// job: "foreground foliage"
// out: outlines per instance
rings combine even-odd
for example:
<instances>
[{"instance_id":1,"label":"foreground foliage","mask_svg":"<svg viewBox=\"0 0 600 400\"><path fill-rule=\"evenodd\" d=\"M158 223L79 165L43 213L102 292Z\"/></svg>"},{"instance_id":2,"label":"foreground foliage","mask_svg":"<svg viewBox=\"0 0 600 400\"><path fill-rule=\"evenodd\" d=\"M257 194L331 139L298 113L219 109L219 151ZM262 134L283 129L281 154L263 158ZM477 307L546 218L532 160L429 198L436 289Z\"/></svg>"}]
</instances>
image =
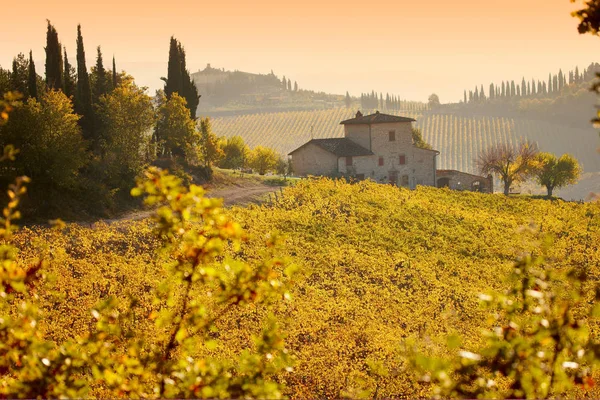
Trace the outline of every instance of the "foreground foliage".
<instances>
[{"instance_id":1,"label":"foreground foliage","mask_svg":"<svg viewBox=\"0 0 600 400\"><path fill-rule=\"evenodd\" d=\"M581 204L423 188L412 191L366 182L351 184L328 180L298 182L264 206L230 209L227 217L240 222L247 236L241 248L226 247L226 255L256 266L263 260L264 237L275 229L287 237L281 254L300 267L292 289L293 303L277 302L270 307L275 319L283 329L294 363L294 372L277 372L272 380L286 385L283 394L293 397L432 396L433 385L417 380L405 358L402 343L412 340L419 341L422 355L452 361L457 349L447 348L446 337L456 335L462 337L461 350L477 353L487 343L480 330L492 328L495 321L488 321L491 312L480 307L479 294L493 292L503 293L513 285L505 280L521 253L538 253L537 234L520 228L534 223L541 234L555 236L555 242L546 250L544 269L560 275L574 268L588 271L588 285L576 315L589 326L591 339L598 338L598 325L585 319L595 295L591 288L600 278L600 211L597 204ZM31 243L47 248L48 272L55 276L59 298L39 287L39 307L44 317L37 325L44 338L60 346L90 331L94 325L88 310L113 295L132 318L124 321L130 332L165 343L166 331L146 318L156 308L152 288L157 286L168 269L152 255L163 243L154 236L152 221L130 221L108 225L99 223L90 228L71 224L61 232L40 228L25 228L14 237L22 261L35 261L37 252ZM254 346L251 337L270 324L269 312L264 306L230 307L214 324L216 331L208 331L209 338L217 340L215 349L199 348L200 353L222 361L231 360ZM212 311L217 289L196 290L194 298ZM567 393L576 396L598 397L597 387L584 391L577 387ZM104 395L98 385L89 394ZM179 285L175 296L182 296L184 286ZM137 301L129 306L128 298L135 297Z\"/></svg>"},{"instance_id":2,"label":"foreground foliage","mask_svg":"<svg viewBox=\"0 0 600 400\"><path fill-rule=\"evenodd\" d=\"M3 214L0 253L0 397L16 398L51 397L199 397L248 397L277 398L281 396L280 385L272 379L273 375L287 366L287 351L274 321L265 323L253 340L250 335L244 351L218 358L214 350L219 347L217 321L236 308L261 307L288 296L282 282L284 271L290 272L283 260L273 257L279 239L273 234L267 239L265 258L254 267L222 257L225 248L239 249L244 238L242 228L222 213L221 200L205 198L202 188L195 186L185 189L177 178L152 169L134 190L133 195L144 195L146 203L158 207L149 233L160 252L152 260L151 284L136 292L120 291L118 299L109 279L102 279L91 268L80 275L68 264L58 264L55 255L62 252L55 247L44 250L33 250L31 259L22 258L11 244L15 227L11 222L19 217L17 207L27 179L21 177L8 191L11 200ZM77 292L95 290L93 307ZM57 272L57 286L48 285L49 271ZM128 285L136 281L136 277L122 275L121 283ZM76 319L68 312L71 305L77 308ZM74 285L63 285L65 277L73 279ZM94 265L103 267L105 259ZM160 275L167 276L160 284Z\"/></svg>"}]
</instances>

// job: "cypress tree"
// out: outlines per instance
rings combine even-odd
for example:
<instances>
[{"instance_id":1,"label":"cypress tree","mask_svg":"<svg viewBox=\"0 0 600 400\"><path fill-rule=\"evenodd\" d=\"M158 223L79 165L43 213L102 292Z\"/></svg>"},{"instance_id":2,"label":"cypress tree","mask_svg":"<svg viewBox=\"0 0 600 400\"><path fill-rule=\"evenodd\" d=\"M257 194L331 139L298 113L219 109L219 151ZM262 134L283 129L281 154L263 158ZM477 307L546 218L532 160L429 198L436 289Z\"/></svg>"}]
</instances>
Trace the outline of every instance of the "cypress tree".
<instances>
[{"instance_id":1,"label":"cypress tree","mask_svg":"<svg viewBox=\"0 0 600 400\"><path fill-rule=\"evenodd\" d=\"M103 58L100 45L97 48L97 55L96 66L95 70L96 76L95 82L93 90L93 103L97 104L102 96L109 92L109 83L107 74L103 64Z\"/></svg>"},{"instance_id":2,"label":"cypress tree","mask_svg":"<svg viewBox=\"0 0 600 400\"><path fill-rule=\"evenodd\" d=\"M67 97L70 97L75 95L76 84L75 79L75 73L74 69L69 62L67 52L65 47L64 52L64 79L63 77L64 85L64 92Z\"/></svg>"},{"instance_id":3,"label":"cypress tree","mask_svg":"<svg viewBox=\"0 0 600 400\"><path fill-rule=\"evenodd\" d=\"M481 86L480 95L480 99L481 101L485 101L486 100L486 96L484 90L483 83Z\"/></svg>"},{"instance_id":4,"label":"cypress tree","mask_svg":"<svg viewBox=\"0 0 600 400\"><path fill-rule=\"evenodd\" d=\"M78 25L77 30L77 81L75 101L75 111L82 117L79 121L85 138L90 141L91 141L94 146L96 142L94 135L94 118L92 102L92 94L88 71L86 65L84 45L81 30L81 25Z\"/></svg>"},{"instance_id":5,"label":"cypress tree","mask_svg":"<svg viewBox=\"0 0 600 400\"><path fill-rule=\"evenodd\" d=\"M294 83L294 91L297 92L298 92L299 88L296 80Z\"/></svg>"},{"instance_id":6,"label":"cypress tree","mask_svg":"<svg viewBox=\"0 0 600 400\"><path fill-rule=\"evenodd\" d=\"M476 86L473 98L474 102L477 103L479 102L479 96L478 87Z\"/></svg>"},{"instance_id":7,"label":"cypress tree","mask_svg":"<svg viewBox=\"0 0 600 400\"><path fill-rule=\"evenodd\" d=\"M554 93L558 92L559 87L558 84L558 79L557 75L554 75L553 78L552 82L553 86L553 91Z\"/></svg>"},{"instance_id":8,"label":"cypress tree","mask_svg":"<svg viewBox=\"0 0 600 400\"><path fill-rule=\"evenodd\" d=\"M521 94L524 98L527 94L527 85L524 77L522 78L521 89Z\"/></svg>"},{"instance_id":9,"label":"cypress tree","mask_svg":"<svg viewBox=\"0 0 600 400\"><path fill-rule=\"evenodd\" d=\"M29 62L23 53L19 53L13 60L12 66L12 70L10 74L10 85L11 89L16 91L24 95L27 95L29 91L28 88L28 76Z\"/></svg>"},{"instance_id":10,"label":"cypress tree","mask_svg":"<svg viewBox=\"0 0 600 400\"><path fill-rule=\"evenodd\" d=\"M535 96L536 94L536 83L534 79L532 79L531 84L531 94Z\"/></svg>"},{"instance_id":11,"label":"cypress tree","mask_svg":"<svg viewBox=\"0 0 600 400\"><path fill-rule=\"evenodd\" d=\"M465 89L464 92L464 103L467 104L467 93Z\"/></svg>"},{"instance_id":12,"label":"cypress tree","mask_svg":"<svg viewBox=\"0 0 600 400\"><path fill-rule=\"evenodd\" d=\"M180 54L177 40L172 36L170 40L169 56L168 65L168 69L167 78L164 90L166 96L169 100L171 96L174 92L178 92L181 94L182 83Z\"/></svg>"},{"instance_id":13,"label":"cypress tree","mask_svg":"<svg viewBox=\"0 0 600 400\"><path fill-rule=\"evenodd\" d=\"M47 29L46 48L45 46L46 58L45 68L46 76L46 82L49 89L62 90L63 88L63 65L61 44L59 43L57 31L51 24L49 20L47 20L48 25Z\"/></svg>"},{"instance_id":14,"label":"cypress tree","mask_svg":"<svg viewBox=\"0 0 600 400\"><path fill-rule=\"evenodd\" d=\"M113 55L112 66L112 83L113 91L118 85L118 81L116 69L116 63L115 58Z\"/></svg>"},{"instance_id":15,"label":"cypress tree","mask_svg":"<svg viewBox=\"0 0 600 400\"><path fill-rule=\"evenodd\" d=\"M506 96L505 82L503 80L502 83L501 96L504 97Z\"/></svg>"},{"instance_id":16,"label":"cypress tree","mask_svg":"<svg viewBox=\"0 0 600 400\"><path fill-rule=\"evenodd\" d=\"M579 83L580 79L580 75L579 70L577 65L575 71L574 75L574 79L575 83Z\"/></svg>"},{"instance_id":17,"label":"cypress tree","mask_svg":"<svg viewBox=\"0 0 600 400\"><path fill-rule=\"evenodd\" d=\"M516 87L516 95L517 97L521 97L521 88L518 84Z\"/></svg>"},{"instance_id":18,"label":"cypress tree","mask_svg":"<svg viewBox=\"0 0 600 400\"><path fill-rule=\"evenodd\" d=\"M492 100L495 98L495 88L493 83L491 83L489 89L489 99Z\"/></svg>"},{"instance_id":19,"label":"cypress tree","mask_svg":"<svg viewBox=\"0 0 600 400\"><path fill-rule=\"evenodd\" d=\"M291 79L289 79L288 82L288 91L292 91L292 86Z\"/></svg>"},{"instance_id":20,"label":"cypress tree","mask_svg":"<svg viewBox=\"0 0 600 400\"><path fill-rule=\"evenodd\" d=\"M562 70L562 69L559 70L558 79L558 91L562 91L564 82L564 76Z\"/></svg>"},{"instance_id":21,"label":"cypress tree","mask_svg":"<svg viewBox=\"0 0 600 400\"><path fill-rule=\"evenodd\" d=\"M510 88L511 94L510 92L511 97L515 97L516 95L516 89L515 82L513 81L511 81L511 84Z\"/></svg>"},{"instance_id":22,"label":"cypress tree","mask_svg":"<svg viewBox=\"0 0 600 400\"><path fill-rule=\"evenodd\" d=\"M532 92L531 94L531 86L530 82L527 82L526 94L527 96L531 96Z\"/></svg>"},{"instance_id":23,"label":"cypress tree","mask_svg":"<svg viewBox=\"0 0 600 400\"><path fill-rule=\"evenodd\" d=\"M552 78L551 74L549 74L547 90L547 93L552 93Z\"/></svg>"},{"instance_id":24,"label":"cypress tree","mask_svg":"<svg viewBox=\"0 0 600 400\"><path fill-rule=\"evenodd\" d=\"M29 54L28 77L28 89L29 97L34 98L38 98L37 81L37 77L31 49Z\"/></svg>"},{"instance_id":25,"label":"cypress tree","mask_svg":"<svg viewBox=\"0 0 600 400\"><path fill-rule=\"evenodd\" d=\"M285 76L283 76L282 83L283 89L286 90L287 90L287 81Z\"/></svg>"}]
</instances>

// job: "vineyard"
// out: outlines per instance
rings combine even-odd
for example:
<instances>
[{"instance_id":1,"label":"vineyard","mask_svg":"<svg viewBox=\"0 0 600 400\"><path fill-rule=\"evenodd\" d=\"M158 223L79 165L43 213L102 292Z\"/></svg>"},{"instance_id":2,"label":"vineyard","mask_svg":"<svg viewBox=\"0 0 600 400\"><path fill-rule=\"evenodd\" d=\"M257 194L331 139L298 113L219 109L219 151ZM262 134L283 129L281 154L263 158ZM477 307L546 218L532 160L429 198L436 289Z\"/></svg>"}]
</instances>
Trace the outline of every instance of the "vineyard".
<instances>
[{"instance_id":1,"label":"vineyard","mask_svg":"<svg viewBox=\"0 0 600 400\"><path fill-rule=\"evenodd\" d=\"M432 114L421 111L404 110L399 112L389 112L416 119L416 127L422 129L425 140L441 153L438 159L438 167L442 169L456 169L467 172L475 172L474 162L479 152L494 143L504 142L513 143L525 138L537 142L542 150L559 154L571 153L582 163L585 171L590 172L600 171L600 158L597 153L598 137L594 130L568 127L537 120L479 116L467 117L450 114ZM285 154L303 144L312 138L339 137L343 136L343 128L339 123L343 120L353 117L355 110L343 108L326 110L256 114L214 118L212 126L218 135L230 136L239 135L252 147L259 145L271 147Z\"/></svg>"},{"instance_id":2,"label":"vineyard","mask_svg":"<svg viewBox=\"0 0 600 400\"><path fill-rule=\"evenodd\" d=\"M286 189L270 204L228 210L228 215L241 223L247 237L239 249L229 248L229 256L256 265L262 258L266 239L274 229L287 237L280 254L299 271L289 283L292 294L291 303L279 302L269 309L253 305L229 310L211 331L212 355L231 359L254 346L252 339L267 323L269 312L274 314L285 334L286 346L294 362L293 368L279 373L276 380L286 387L283 394L292 398L388 397L431 398L430 386L412 377L401 357L401 343L409 338L420 340L430 354L449 355L444 338L453 333L462 335L465 350L475 349L481 340L481 330L490 316L479 307L478 294L492 290L504 290L511 284L504 280L519 253L539 250L538 234L522 227L534 225L555 238L548 254L548 268L559 270L583 267L596 282L600 268L600 210L597 204L581 204L423 188L412 191L368 182L349 184L331 180L305 181ZM159 338L162 331L152 324L153 290L164 276L166 267L155 252L159 246L149 220L95 225L92 229L72 224L62 231L45 228L23 229L15 238L21 262L34 261L42 250L50 263L43 272L55 277L56 294L43 287L37 287L43 320L38 323L45 338L60 344L90 330L92 316L90 308L113 295L125 304L130 295L138 299L128 311L126 323L139 335ZM214 300L211 292L198 289L196 300L212 311ZM119 392L103 392L101 387L93 387L90 396L117 397ZM597 387L592 393L571 392L573 398L600 396ZM125 349L114 346L116 360ZM593 289L584 304L593 304ZM598 326L593 325L593 334L598 336Z\"/></svg>"}]
</instances>

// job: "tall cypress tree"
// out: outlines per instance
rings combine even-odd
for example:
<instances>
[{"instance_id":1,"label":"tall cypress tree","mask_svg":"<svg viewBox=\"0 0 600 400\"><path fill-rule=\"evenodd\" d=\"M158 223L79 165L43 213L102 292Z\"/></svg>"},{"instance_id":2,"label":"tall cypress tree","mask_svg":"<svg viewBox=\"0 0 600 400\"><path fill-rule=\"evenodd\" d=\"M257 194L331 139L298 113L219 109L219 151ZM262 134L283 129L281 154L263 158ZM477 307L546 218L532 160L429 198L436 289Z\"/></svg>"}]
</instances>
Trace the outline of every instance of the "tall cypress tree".
<instances>
[{"instance_id":1,"label":"tall cypress tree","mask_svg":"<svg viewBox=\"0 0 600 400\"><path fill-rule=\"evenodd\" d=\"M69 62L67 52L65 47L64 52L64 79L63 77L64 85L64 94L70 97L75 95L76 84L75 71Z\"/></svg>"},{"instance_id":2,"label":"tall cypress tree","mask_svg":"<svg viewBox=\"0 0 600 400\"><path fill-rule=\"evenodd\" d=\"M527 94L527 85L524 77L522 78L521 89L521 94L524 98Z\"/></svg>"},{"instance_id":3,"label":"tall cypress tree","mask_svg":"<svg viewBox=\"0 0 600 400\"><path fill-rule=\"evenodd\" d=\"M98 104L101 97L109 92L109 83L107 74L103 64L103 58L100 45L97 48L97 56L95 72L96 76L92 93L93 93L93 103Z\"/></svg>"},{"instance_id":4,"label":"tall cypress tree","mask_svg":"<svg viewBox=\"0 0 600 400\"><path fill-rule=\"evenodd\" d=\"M558 91L562 91L563 86L564 82L564 78L563 74L562 69L559 70L558 79Z\"/></svg>"},{"instance_id":5,"label":"tall cypress tree","mask_svg":"<svg viewBox=\"0 0 600 400\"><path fill-rule=\"evenodd\" d=\"M48 25L47 29L46 48L45 46L46 56L45 70L46 74L46 82L49 89L63 90L63 71L62 50L58 38L57 30L51 24L49 20L47 20Z\"/></svg>"},{"instance_id":6,"label":"tall cypress tree","mask_svg":"<svg viewBox=\"0 0 600 400\"><path fill-rule=\"evenodd\" d=\"M37 81L37 77L31 49L29 54L28 77L28 89L29 97L34 98L38 98Z\"/></svg>"},{"instance_id":7,"label":"tall cypress tree","mask_svg":"<svg viewBox=\"0 0 600 400\"><path fill-rule=\"evenodd\" d=\"M13 60L12 66L12 70L10 74L10 85L11 89L20 93L24 95L28 95L28 76L29 62L23 53L19 53Z\"/></svg>"},{"instance_id":8,"label":"tall cypress tree","mask_svg":"<svg viewBox=\"0 0 600 400\"><path fill-rule=\"evenodd\" d=\"M467 93L465 89L464 91L464 102L466 105L467 101Z\"/></svg>"},{"instance_id":9,"label":"tall cypress tree","mask_svg":"<svg viewBox=\"0 0 600 400\"><path fill-rule=\"evenodd\" d=\"M171 37L168 67L168 73L165 85L165 94L168 100L172 94L176 92L181 96L185 98L187 103L187 107L190 111L191 117L195 119L200 97L198 93L197 88L186 67L186 57L184 47L173 37Z\"/></svg>"},{"instance_id":10,"label":"tall cypress tree","mask_svg":"<svg viewBox=\"0 0 600 400\"><path fill-rule=\"evenodd\" d=\"M91 142L93 147L96 143L94 132L94 118L92 102L92 94L88 71L86 65L84 45L80 25L78 25L77 30L77 89L76 94L75 109L78 114L81 115L80 123L85 138Z\"/></svg>"},{"instance_id":11,"label":"tall cypress tree","mask_svg":"<svg viewBox=\"0 0 600 400\"><path fill-rule=\"evenodd\" d=\"M547 93L552 93L552 78L551 74L549 74L547 90Z\"/></svg>"},{"instance_id":12,"label":"tall cypress tree","mask_svg":"<svg viewBox=\"0 0 600 400\"><path fill-rule=\"evenodd\" d=\"M112 66L112 81L113 91L118 85L118 81L116 67L116 63L115 58L113 55Z\"/></svg>"}]
</instances>

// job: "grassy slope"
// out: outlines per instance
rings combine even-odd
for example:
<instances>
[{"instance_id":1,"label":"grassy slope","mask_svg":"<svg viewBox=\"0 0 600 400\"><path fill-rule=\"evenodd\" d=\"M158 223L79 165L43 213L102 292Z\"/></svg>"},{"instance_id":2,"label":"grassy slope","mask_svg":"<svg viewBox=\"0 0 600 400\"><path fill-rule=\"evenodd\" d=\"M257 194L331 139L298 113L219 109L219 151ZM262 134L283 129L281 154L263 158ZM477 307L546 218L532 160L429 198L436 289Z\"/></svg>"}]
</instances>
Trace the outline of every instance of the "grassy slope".
<instances>
[{"instance_id":1,"label":"grassy slope","mask_svg":"<svg viewBox=\"0 0 600 400\"><path fill-rule=\"evenodd\" d=\"M297 360L294 372L282 376L292 397L357 395L356 387L373 393L377 385L379 396L427 394L426 388L420 386L402 369L399 354L401 340L408 337L437 338L456 331L466 337L466 348L475 347L486 316L477 305L477 293L506 287L504 279L513 261L521 251L536 250L535 237L522 227L533 223L557 238L550 255L553 268L588 267L594 279L600 279L600 209L598 204L580 204L457 192L428 188L412 191L366 182L354 185L326 180L305 181L286 189L275 205L235 208L230 211L249 233L249 241L235 257L257 260L265 236L275 228L288 237L284 251L299 267L300 272L294 283L294 301L275 310L288 337L288 344ZM142 298L136 326L148 330L149 289L157 284L164 272L151 261L151 252L156 246L148 222L131 222L89 229L72 225L63 234L44 230L24 230L17 238L25 258L32 257L31 243L40 239L48 244L59 289L69 301L62 302L43 295L49 335L57 340L86 330L90 322L88 309L101 297L111 294L121 297L131 294ZM222 322L220 355L235 352L251 344L250 335L258 330L267 311L248 309L227 315ZM390 373L385 377L376 375L369 366L379 361ZM429 345L430 351L445 351L433 341Z\"/></svg>"}]
</instances>

